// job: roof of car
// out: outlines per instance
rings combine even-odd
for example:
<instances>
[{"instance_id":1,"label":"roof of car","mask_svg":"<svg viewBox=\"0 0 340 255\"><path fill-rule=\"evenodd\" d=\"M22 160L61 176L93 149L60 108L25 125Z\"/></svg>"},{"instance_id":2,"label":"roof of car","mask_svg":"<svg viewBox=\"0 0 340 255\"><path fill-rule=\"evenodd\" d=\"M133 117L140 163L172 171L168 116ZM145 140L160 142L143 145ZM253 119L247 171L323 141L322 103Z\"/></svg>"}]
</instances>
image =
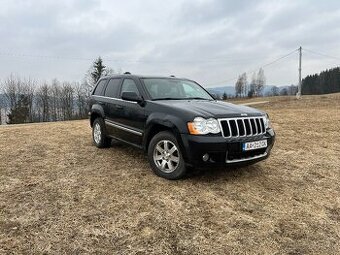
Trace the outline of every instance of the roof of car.
<instances>
[{"instance_id":1,"label":"roof of car","mask_svg":"<svg viewBox=\"0 0 340 255\"><path fill-rule=\"evenodd\" d=\"M168 76L159 76L141 75L131 74L127 73L129 74L124 74L110 75L102 77L103 78L124 78L128 77L135 78L143 78L164 79L164 78L171 79L176 79L191 80L186 78L181 78L173 76L174 75Z\"/></svg>"}]
</instances>

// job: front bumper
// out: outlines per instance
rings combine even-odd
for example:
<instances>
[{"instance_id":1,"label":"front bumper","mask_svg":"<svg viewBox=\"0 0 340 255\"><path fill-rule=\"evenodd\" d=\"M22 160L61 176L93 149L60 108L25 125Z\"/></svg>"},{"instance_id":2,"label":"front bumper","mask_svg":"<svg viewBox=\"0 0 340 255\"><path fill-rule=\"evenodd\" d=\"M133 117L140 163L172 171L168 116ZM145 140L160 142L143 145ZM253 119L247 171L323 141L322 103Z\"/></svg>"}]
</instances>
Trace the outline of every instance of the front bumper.
<instances>
[{"instance_id":1,"label":"front bumper","mask_svg":"<svg viewBox=\"0 0 340 255\"><path fill-rule=\"evenodd\" d=\"M220 136L201 136L185 134L181 134L182 141L185 153L183 153L187 164L194 166L215 165L248 165L268 158L275 141L275 134L273 129L268 129L265 134L251 137L227 138ZM242 144L246 142L258 141L267 139L267 148L254 150L245 152L242 151ZM209 154L209 159L206 161L203 160L203 155Z\"/></svg>"}]
</instances>

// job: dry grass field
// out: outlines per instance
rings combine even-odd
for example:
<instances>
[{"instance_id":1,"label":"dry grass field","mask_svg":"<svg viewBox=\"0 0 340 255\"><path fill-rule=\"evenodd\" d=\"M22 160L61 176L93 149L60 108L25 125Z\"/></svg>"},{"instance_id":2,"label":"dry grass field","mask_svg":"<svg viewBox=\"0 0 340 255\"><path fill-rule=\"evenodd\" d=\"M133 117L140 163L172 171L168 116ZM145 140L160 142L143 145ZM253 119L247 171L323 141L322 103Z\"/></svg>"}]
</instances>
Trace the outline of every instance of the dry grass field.
<instances>
[{"instance_id":1,"label":"dry grass field","mask_svg":"<svg viewBox=\"0 0 340 255\"><path fill-rule=\"evenodd\" d=\"M168 181L153 175L143 152L117 143L108 149L98 149L91 144L91 132L87 121L80 121L0 127L0 254L244 254L340 254L340 94L306 97L298 101L290 97L270 99L270 103L255 106L269 112L277 134L277 140L271 156L268 160L249 167L234 169L207 169L192 172L187 179L176 181Z\"/></svg>"}]
</instances>

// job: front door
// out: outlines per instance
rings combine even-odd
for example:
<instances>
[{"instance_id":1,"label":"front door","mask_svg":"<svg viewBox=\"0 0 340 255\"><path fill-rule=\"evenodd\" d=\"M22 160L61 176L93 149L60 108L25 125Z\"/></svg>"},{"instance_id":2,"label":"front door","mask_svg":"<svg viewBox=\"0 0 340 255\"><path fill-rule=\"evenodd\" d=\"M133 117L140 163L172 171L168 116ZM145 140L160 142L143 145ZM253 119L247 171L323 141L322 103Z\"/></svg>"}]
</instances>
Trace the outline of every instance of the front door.
<instances>
[{"instance_id":1,"label":"front door","mask_svg":"<svg viewBox=\"0 0 340 255\"><path fill-rule=\"evenodd\" d=\"M122 99L121 96L123 92L134 92L141 96L141 92L138 88L136 81L130 78L125 78L122 83L118 98L114 104L114 111L112 111L112 115L109 120L112 123L107 123L114 131L113 137L114 136L127 142L140 146L142 145L142 139L146 120L144 107L139 104L135 102L127 101Z\"/></svg>"}]
</instances>

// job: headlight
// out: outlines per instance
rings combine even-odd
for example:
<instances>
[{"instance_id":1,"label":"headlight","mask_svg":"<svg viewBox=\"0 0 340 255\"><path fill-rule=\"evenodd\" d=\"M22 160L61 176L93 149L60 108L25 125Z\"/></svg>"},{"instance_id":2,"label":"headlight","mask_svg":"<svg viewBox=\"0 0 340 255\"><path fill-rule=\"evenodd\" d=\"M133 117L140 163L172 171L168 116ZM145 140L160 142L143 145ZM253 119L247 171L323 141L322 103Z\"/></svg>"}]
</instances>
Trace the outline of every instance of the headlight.
<instances>
[{"instance_id":1,"label":"headlight","mask_svg":"<svg viewBox=\"0 0 340 255\"><path fill-rule=\"evenodd\" d=\"M201 117L196 117L193 122L190 122L187 124L188 128L190 134L198 135L202 135L209 134L209 133L216 134L220 132L220 129L219 124L217 120L213 118L205 119Z\"/></svg>"},{"instance_id":2,"label":"headlight","mask_svg":"<svg viewBox=\"0 0 340 255\"><path fill-rule=\"evenodd\" d=\"M269 117L268 113L267 115L266 113L264 120L264 124L266 129L269 128L271 128L271 123Z\"/></svg>"}]
</instances>

